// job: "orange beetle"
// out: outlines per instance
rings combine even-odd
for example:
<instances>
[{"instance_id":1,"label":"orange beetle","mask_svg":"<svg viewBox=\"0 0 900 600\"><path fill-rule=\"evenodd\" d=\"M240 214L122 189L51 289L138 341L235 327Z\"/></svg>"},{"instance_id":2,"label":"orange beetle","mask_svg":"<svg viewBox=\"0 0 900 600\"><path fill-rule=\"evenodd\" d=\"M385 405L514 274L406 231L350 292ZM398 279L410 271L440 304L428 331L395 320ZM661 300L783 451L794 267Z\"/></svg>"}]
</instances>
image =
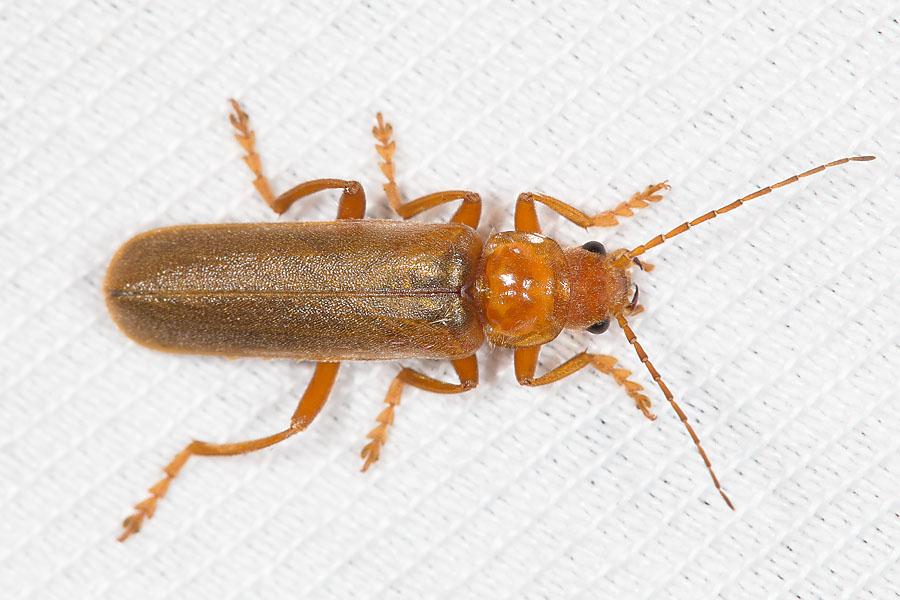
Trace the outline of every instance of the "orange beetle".
<instances>
[{"instance_id":1,"label":"orange beetle","mask_svg":"<svg viewBox=\"0 0 900 600\"><path fill-rule=\"evenodd\" d=\"M641 310L630 274L631 266L652 269L636 257L687 229L799 179L845 162L873 160L871 156L843 158L769 186L679 226L631 250L608 252L598 241L565 250L541 233L534 202L540 202L581 227L617 225L618 219L661 199L666 183L652 185L611 210L590 216L555 198L530 192L518 196L514 231L496 233L483 242L476 232L481 210L481 197L469 191L445 191L404 203L394 178L392 130L379 113L373 132L387 182L384 186L391 207L404 219L447 202L462 201L449 223L440 224L364 219L365 195L359 182L333 179L307 181L276 197L263 173L247 115L233 99L232 123L261 197L280 215L297 199L325 189L342 189L335 222L316 223L240 224L168 227L144 233L127 242L112 260L104 285L108 309L119 327L135 341L156 350L235 357L291 358L318 361L314 374L286 430L267 437L231 444L191 443L164 468L165 477L149 489L150 494L125 521L120 541L137 532L191 455L235 455L271 446L309 427L327 400L342 360L450 359L460 383L443 382L404 367L388 388L385 404L362 452L364 471L378 459L405 384L436 393L460 393L478 385L477 350L486 338L492 345L515 348L515 374L520 385L541 386L562 379L589 365L614 378L648 419L655 419L643 389L612 356L582 352L541 376L535 376L541 346L555 339L564 328L601 333L615 320L692 437L720 494L732 509L693 430L625 319Z\"/></svg>"}]
</instances>

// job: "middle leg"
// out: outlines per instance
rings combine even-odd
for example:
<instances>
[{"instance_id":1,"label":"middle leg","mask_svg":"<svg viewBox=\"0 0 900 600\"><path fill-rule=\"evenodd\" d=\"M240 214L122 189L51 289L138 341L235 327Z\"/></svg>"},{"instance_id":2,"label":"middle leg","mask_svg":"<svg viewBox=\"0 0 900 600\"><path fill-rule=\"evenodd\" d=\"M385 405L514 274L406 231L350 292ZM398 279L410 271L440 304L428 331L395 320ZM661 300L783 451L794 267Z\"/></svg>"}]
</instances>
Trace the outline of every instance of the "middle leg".
<instances>
[{"instance_id":1,"label":"middle leg","mask_svg":"<svg viewBox=\"0 0 900 600\"><path fill-rule=\"evenodd\" d=\"M371 440L362 450L361 457L366 459L361 471L365 471L379 458L381 448L386 444L388 427L393 424L395 406L399 405L404 385L410 385L414 387L435 393L448 394L461 393L475 388L478 383L478 369L477 358L474 354L470 357L451 361L459 379L460 384L454 384L434 379L412 369L404 368L391 383L384 402L387 406L376 418L378 425L366 436Z\"/></svg>"},{"instance_id":2,"label":"middle leg","mask_svg":"<svg viewBox=\"0 0 900 600\"><path fill-rule=\"evenodd\" d=\"M374 136L379 143L374 146L383 161L380 166L388 182L383 186L391 206L401 218L407 219L424 211L452 201L459 200L463 201L450 221L466 224L473 228L477 228L481 211L481 199L478 194L463 190L453 190L430 194L408 202L404 202L395 180L395 167L393 161L393 156L395 149L395 142L391 141L392 131L392 124L384 122L381 113L377 113L377 124L372 131Z\"/></svg>"}]
</instances>

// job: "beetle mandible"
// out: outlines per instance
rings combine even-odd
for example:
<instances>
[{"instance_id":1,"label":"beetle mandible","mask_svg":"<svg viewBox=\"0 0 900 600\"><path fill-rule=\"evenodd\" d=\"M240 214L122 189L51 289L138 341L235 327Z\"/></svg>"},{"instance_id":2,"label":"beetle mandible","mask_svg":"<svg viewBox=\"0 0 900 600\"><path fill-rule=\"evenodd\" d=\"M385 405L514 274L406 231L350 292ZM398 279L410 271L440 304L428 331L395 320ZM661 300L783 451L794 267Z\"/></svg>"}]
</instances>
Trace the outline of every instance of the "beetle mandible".
<instances>
[{"instance_id":1,"label":"beetle mandible","mask_svg":"<svg viewBox=\"0 0 900 600\"><path fill-rule=\"evenodd\" d=\"M542 235L534 203L541 203L580 227L609 227L661 198L667 182L651 185L614 208L591 216L556 198L536 193L521 193L515 205L515 230L493 234L484 241L476 234L482 202L477 193L453 189L404 202L395 179L393 129L379 114L373 131L389 204L403 220L448 202L461 202L448 224L363 219L366 201L363 187L353 180L321 179L304 182L276 197L264 174L247 115L233 99L230 120L259 194L278 215L299 199L322 190L341 190L336 221L316 223L274 223L179 226L152 230L129 240L112 259L104 284L108 309L121 330L139 344L167 352L313 360L318 364L286 430L264 438L227 444L192 441L164 468L165 475L124 522L120 541L139 531L190 456L236 455L272 446L308 428L326 402L343 360L449 359L460 383L440 381L411 368L402 368L388 388L384 408L362 451L363 472L378 460L405 385L447 395L475 389L479 379L475 353L485 340L494 346L514 348L515 377L522 386L543 386L589 366L615 379L647 419L655 419L648 396L614 356L582 352L540 376L535 376L541 346L555 339L564 328L603 334L614 320L686 428L723 500L732 508L693 429L626 320L642 310L630 268L653 269L638 257L676 235L799 179L851 161L870 161L873 155L842 158L773 184L682 224L634 248L609 252L596 240L568 249Z\"/></svg>"}]
</instances>

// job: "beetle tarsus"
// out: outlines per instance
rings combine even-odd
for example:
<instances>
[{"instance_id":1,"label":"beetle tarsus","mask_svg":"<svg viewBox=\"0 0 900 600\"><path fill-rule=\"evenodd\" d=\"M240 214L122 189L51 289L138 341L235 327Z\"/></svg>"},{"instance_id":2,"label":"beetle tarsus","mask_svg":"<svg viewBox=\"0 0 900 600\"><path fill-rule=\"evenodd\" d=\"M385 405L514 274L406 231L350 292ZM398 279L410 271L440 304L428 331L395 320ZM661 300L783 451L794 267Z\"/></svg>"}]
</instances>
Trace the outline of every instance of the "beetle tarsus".
<instances>
[{"instance_id":1,"label":"beetle tarsus","mask_svg":"<svg viewBox=\"0 0 900 600\"><path fill-rule=\"evenodd\" d=\"M515 230L536 233L541 233L538 217L535 211L534 203L539 202L580 227L612 227L619 224L619 219L634 216L634 209L644 208L650 204L662 200L663 196L657 192L671 188L665 181L648 187L642 191L635 193L630 199L621 203L611 210L606 210L594 215L590 215L563 201L548 195L531 192L521 193L517 200L515 212Z\"/></svg>"},{"instance_id":2,"label":"beetle tarsus","mask_svg":"<svg viewBox=\"0 0 900 600\"><path fill-rule=\"evenodd\" d=\"M481 197L474 192L463 190L453 190L434 193L406 202L403 197L395 180L395 168L393 157L396 147L391 138L393 132L391 124L384 121L381 113L376 113L377 125L373 127L372 133L377 141L375 148L382 160L379 166L387 181L383 186L391 207L402 219L408 219L422 212L451 201L462 200L462 203L450 221L462 223L477 229L481 211Z\"/></svg>"},{"instance_id":3,"label":"beetle tarsus","mask_svg":"<svg viewBox=\"0 0 900 600\"><path fill-rule=\"evenodd\" d=\"M158 500L164 496L172 479L174 478L175 474L169 474L167 469L167 476L149 489L151 495L146 499L134 506L136 512L124 519L123 524L124 531L118 539L119 542L123 542L132 535L138 533L141 529L144 519L151 519L155 511Z\"/></svg>"},{"instance_id":4,"label":"beetle tarsus","mask_svg":"<svg viewBox=\"0 0 900 600\"><path fill-rule=\"evenodd\" d=\"M376 113L377 125L373 127L372 132L378 143L375 148L382 160L379 166L388 183L382 185L393 209L399 213L399 208L404 204L395 179L395 167L393 161L393 157L395 150L395 143L391 139L393 132L391 124L383 121L382 112Z\"/></svg>"},{"instance_id":5,"label":"beetle tarsus","mask_svg":"<svg viewBox=\"0 0 900 600\"><path fill-rule=\"evenodd\" d=\"M192 442L173 459L164 469L165 477L149 488L150 496L133 507L137 510L123 521L124 530L118 541L123 542L130 536L139 532L145 519L153 518L156 508L157 502L165 496L171 482L178 474L198 444L198 442Z\"/></svg>"},{"instance_id":6,"label":"beetle tarsus","mask_svg":"<svg viewBox=\"0 0 900 600\"><path fill-rule=\"evenodd\" d=\"M400 402L403 382L398 374L391 384L384 401L387 406L376 418L378 425L369 432L366 437L371 440L361 451L361 457L366 460L361 470L364 472L379 459L381 449L387 441L388 428L394 423L394 409Z\"/></svg>"},{"instance_id":7,"label":"beetle tarsus","mask_svg":"<svg viewBox=\"0 0 900 600\"><path fill-rule=\"evenodd\" d=\"M243 159L255 177L253 184L264 201L275 211L279 212L276 206L276 197L268 180L262 172L261 158L255 149L255 134L250 128L248 115L244 112L236 100L229 99L235 114L229 115L230 122L236 131L234 137L246 153Z\"/></svg>"},{"instance_id":8,"label":"beetle tarsus","mask_svg":"<svg viewBox=\"0 0 900 600\"><path fill-rule=\"evenodd\" d=\"M387 441L388 428L393 424L395 407L399 405L402 392L404 385L409 385L416 388L435 393L450 394L461 393L474 389L478 383L478 367L476 355L472 354L466 358L450 360L461 383L456 384L438 380L408 368L403 368L394 379L390 385L384 401L387 406L376 418L378 425L370 431L367 436L371 441L361 450L361 457L366 459L361 471L366 471L371 465L379 459L381 449Z\"/></svg>"},{"instance_id":9,"label":"beetle tarsus","mask_svg":"<svg viewBox=\"0 0 900 600\"><path fill-rule=\"evenodd\" d=\"M648 420L655 420L657 416L650 411L653 402L643 393L643 385L629 379L633 372L618 365L618 360L614 356L581 352L555 368L538 377L534 377L541 346L533 346L515 349L515 360L517 379L520 385L531 387L543 386L560 380L573 374L589 365L604 374L612 377L618 385L622 386L635 405Z\"/></svg>"},{"instance_id":10,"label":"beetle tarsus","mask_svg":"<svg viewBox=\"0 0 900 600\"><path fill-rule=\"evenodd\" d=\"M660 192L671 189L667 182L663 182L647 186L644 190L634 194L627 200L621 203L611 210L602 211L592 217L592 226L607 227L612 227L619 224L619 219L634 216L634 210L644 208L651 203L655 203L660 201L664 198Z\"/></svg>"}]
</instances>

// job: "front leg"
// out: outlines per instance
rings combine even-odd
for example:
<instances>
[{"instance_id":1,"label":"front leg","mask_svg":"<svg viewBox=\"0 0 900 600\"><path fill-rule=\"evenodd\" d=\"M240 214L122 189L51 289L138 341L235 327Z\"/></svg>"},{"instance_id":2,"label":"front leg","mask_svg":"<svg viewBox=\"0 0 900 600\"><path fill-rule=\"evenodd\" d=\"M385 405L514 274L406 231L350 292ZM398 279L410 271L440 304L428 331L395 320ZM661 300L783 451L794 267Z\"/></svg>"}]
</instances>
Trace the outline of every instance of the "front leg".
<instances>
[{"instance_id":1,"label":"front leg","mask_svg":"<svg viewBox=\"0 0 900 600\"><path fill-rule=\"evenodd\" d=\"M643 386L629 379L631 372L621 367L617 367L617 359L613 356L581 352L562 364L541 376L534 378L541 346L534 346L515 349L515 369L517 380L521 385L531 387L549 384L569 376L589 365L601 372L612 377L626 392L634 401L637 408L641 410L645 417L650 420L655 420L656 416L650 412L651 402L647 396L641 393Z\"/></svg>"},{"instance_id":2,"label":"front leg","mask_svg":"<svg viewBox=\"0 0 900 600\"><path fill-rule=\"evenodd\" d=\"M525 231L535 233L541 233L539 222L536 212L534 202L541 202L565 218L582 227L611 227L618 224L618 218L629 217L634 215L633 209L643 208L662 199L662 195L657 193L671 188L665 181L648 187L641 192L636 193L628 200L621 203L612 210L607 210L591 216L568 204L550 196L536 193L523 193L518 196L515 213L515 226L517 231Z\"/></svg>"}]
</instances>

